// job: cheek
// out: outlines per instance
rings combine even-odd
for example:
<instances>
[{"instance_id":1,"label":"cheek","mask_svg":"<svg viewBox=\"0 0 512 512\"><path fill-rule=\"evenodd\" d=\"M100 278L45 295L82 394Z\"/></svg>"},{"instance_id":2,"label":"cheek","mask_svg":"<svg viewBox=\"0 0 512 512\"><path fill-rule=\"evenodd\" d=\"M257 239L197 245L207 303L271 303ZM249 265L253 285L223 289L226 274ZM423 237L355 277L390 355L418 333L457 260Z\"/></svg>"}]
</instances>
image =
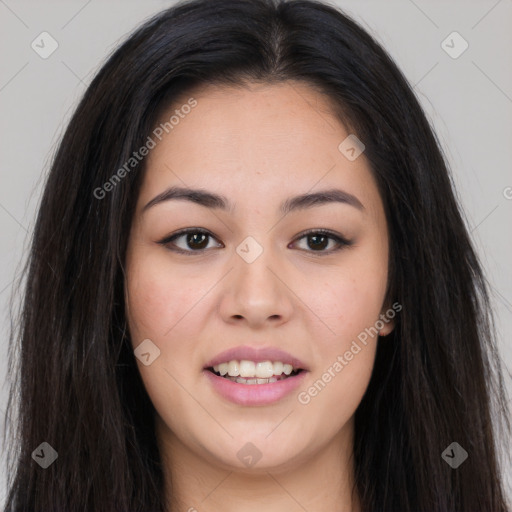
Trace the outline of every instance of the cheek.
<instances>
[{"instance_id":1,"label":"cheek","mask_svg":"<svg viewBox=\"0 0 512 512\"><path fill-rule=\"evenodd\" d=\"M354 251L351 255L347 255L342 265L337 266L324 271L315 279L307 280L309 291L303 290L303 295L309 298L307 303L311 310L318 313L328 327L327 336L331 346L338 340L345 340L355 337L366 328L372 326L379 318L382 308L387 286L387 258L382 258L380 251Z\"/></svg>"},{"instance_id":2,"label":"cheek","mask_svg":"<svg viewBox=\"0 0 512 512\"><path fill-rule=\"evenodd\" d=\"M382 258L382 248L370 248L366 251L360 251L345 259L344 265L331 270L329 277L318 281L310 296L315 298L311 309L321 312L321 318L329 328L328 336L320 336L315 340L319 357L314 373L314 377L299 397L299 403L318 411L328 411L332 421L331 425L333 429L343 424L352 416L360 402L368 385L373 369L378 337L376 324L379 320L386 291L387 279L387 258Z\"/></svg>"},{"instance_id":3,"label":"cheek","mask_svg":"<svg viewBox=\"0 0 512 512\"><path fill-rule=\"evenodd\" d=\"M200 339L208 316L207 312L208 302L207 292L216 283L195 268L183 268L179 271L170 265L165 251L157 251L141 247L133 252L127 265L127 314L132 344L134 350L144 340L149 339L159 350L159 356L148 367L137 359L137 364L147 390L155 405L162 399L164 403L179 405L179 399L182 395L178 382L190 382L200 376L200 369L193 366L200 358L201 345L194 341Z\"/></svg>"},{"instance_id":4,"label":"cheek","mask_svg":"<svg viewBox=\"0 0 512 512\"><path fill-rule=\"evenodd\" d=\"M198 301L205 291L199 280L191 280L175 271L170 271L168 263L161 257L150 256L142 250L133 254L132 263L127 268L127 293L128 315L131 329L140 336L158 339L163 339L169 337L175 326L179 325L180 319L186 320L185 316Z\"/></svg>"},{"instance_id":5,"label":"cheek","mask_svg":"<svg viewBox=\"0 0 512 512\"><path fill-rule=\"evenodd\" d=\"M364 282L353 276L345 280L339 279L337 286L333 284L324 298L326 310L323 316L324 321L335 334L318 337L315 341L318 357L313 373L306 386L300 389L297 398L309 418L305 426L311 436L321 428L327 437L334 435L352 417L360 403L368 386L373 370L378 338L374 325L379 318L385 286L380 286L370 280Z\"/></svg>"},{"instance_id":6,"label":"cheek","mask_svg":"<svg viewBox=\"0 0 512 512\"><path fill-rule=\"evenodd\" d=\"M159 349L159 355L148 365L143 364L138 358L136 362L145 387L158 412L182 408L186 399L179 383L190 379L191 368L188 362L197 360L195 343L188 342L197 338L202 326L194 322L201 304L200 300L206 291L203 280L195 280L169 269L169 265L159 254L146 252L141 248L133 252L127 265L126 291L127 315L132 344L134 350L144 340L149 339Z\"/></svg>"}]
</instances>

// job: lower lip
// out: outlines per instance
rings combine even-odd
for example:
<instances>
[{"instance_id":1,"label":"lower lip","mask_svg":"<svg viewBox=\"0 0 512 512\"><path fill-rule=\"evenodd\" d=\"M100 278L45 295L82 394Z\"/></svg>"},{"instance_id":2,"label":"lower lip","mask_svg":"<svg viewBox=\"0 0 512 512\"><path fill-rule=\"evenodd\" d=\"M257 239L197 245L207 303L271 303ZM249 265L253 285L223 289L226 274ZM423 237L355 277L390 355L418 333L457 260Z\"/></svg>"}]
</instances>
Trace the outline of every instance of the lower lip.
<instances>
[{"instance_id":1,"label":"lower lip","mask_svg":"<svg viewBox=\"0 0 512 512\"><path fill-rule=\"evenodd\" d=\"M220 395L229 400L240 405L252 406L257 405L267 405L279 401L298 387L302 382L306 375L307 371L303 370L295 376L271 383L263 384L243 384L231 381L230 379L218 376L206 368L203 372L209 380L214 388Z\"/></svg>"}]
</instances>

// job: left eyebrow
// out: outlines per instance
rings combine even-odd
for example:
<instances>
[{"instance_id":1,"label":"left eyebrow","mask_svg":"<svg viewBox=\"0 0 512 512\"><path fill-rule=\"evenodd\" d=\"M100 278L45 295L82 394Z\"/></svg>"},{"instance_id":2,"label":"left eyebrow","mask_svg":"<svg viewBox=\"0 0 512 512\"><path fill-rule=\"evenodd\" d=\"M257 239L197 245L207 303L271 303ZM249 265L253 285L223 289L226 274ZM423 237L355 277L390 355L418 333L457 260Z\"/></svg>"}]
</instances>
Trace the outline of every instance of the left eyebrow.
<instances>
[{"instance_id":1,"label":"left eyebrow","mask_svg":"<svg viewBox=\"0 0 512 512\"><path fill-rule=\"evenodd\" d=\"M190 201L205 207L212 209L219 209L232 212L234 209L234 204L229 201L226 197L203 189L196 189L174 186L167 189L153 198L143 208L143 213L155 205L171 200L183 200ZM331 203L338 203L347 204L361 210L365 209L357 197L347 192L340 189L328 189L313 193L308 193L288 198L280 206L280 211L283 215L293 211L306 209Z\"/></svg>"}]
</instances>

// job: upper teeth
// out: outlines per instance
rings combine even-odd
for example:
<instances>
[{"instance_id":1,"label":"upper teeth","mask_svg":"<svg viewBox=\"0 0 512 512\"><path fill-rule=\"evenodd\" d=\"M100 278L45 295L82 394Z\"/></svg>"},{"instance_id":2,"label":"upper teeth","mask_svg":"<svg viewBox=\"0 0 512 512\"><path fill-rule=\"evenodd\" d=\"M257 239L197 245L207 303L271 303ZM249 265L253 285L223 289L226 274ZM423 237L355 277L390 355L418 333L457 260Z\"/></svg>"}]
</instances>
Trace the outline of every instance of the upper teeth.
<instances>
[{"instance_id":1,"label":"upper teeth","mask_svg":"<svg viewBox=\"0 0 512 512\"><path fill-rule=\"evenodd\" d=\"M289 376L295 368L290 364L285 364L279 361L275 362L268 361L260 362L255 362L247 360L231 360L231 361L212 366L214 370L224 376L224 375L246 377L269 378L273 376L278 376L284 373Z\"/></svg>"}]
</instances>

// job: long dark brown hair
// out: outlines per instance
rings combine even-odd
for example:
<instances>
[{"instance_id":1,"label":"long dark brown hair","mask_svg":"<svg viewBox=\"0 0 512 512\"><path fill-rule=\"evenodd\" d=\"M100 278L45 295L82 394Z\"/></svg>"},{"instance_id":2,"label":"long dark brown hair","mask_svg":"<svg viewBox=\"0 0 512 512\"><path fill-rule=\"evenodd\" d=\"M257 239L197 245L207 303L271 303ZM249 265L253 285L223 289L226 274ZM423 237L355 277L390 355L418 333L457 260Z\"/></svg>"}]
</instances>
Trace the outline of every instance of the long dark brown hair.
<instances>
[{"instance_id":1,"label":"long dark brown hair","mask_svg":"<svg viewBox=\"0 0 512 512\"><path fill-rule=\"evenodd\" d=\"M197 0L173 5L143 24L111 55L94 78L75 111L55 155L40 204L28 258L18 287L23 287L23 301L15 319L10 339L9 376L12 382L8 405L10 439L8 512L89 511L164 511L162 463L154 435L153 408L138 372L126 324L124 298L124 264L128 235L145 165L144 160L100 198L97 193L146 141L163 109L196 85L213 83L242 87L249 81L270 84L296 79L328 95L342 121L363 143L385 207L390 236L389 299L403 305L393 333L378 347L371 382L356 413L354 453L357 491L364 511L460 511L507 512L497 431L510 433L506 393L495 339L488 287L452 187L449 171L438 142L408 82L385 51L366 31L336 8L316 1L242 0ZM58 459L44 470L31 455L44 441L57 450ZM468 453L468 459L455 470L440 455L455 441Z\"/></svg>"}]
</instances>

